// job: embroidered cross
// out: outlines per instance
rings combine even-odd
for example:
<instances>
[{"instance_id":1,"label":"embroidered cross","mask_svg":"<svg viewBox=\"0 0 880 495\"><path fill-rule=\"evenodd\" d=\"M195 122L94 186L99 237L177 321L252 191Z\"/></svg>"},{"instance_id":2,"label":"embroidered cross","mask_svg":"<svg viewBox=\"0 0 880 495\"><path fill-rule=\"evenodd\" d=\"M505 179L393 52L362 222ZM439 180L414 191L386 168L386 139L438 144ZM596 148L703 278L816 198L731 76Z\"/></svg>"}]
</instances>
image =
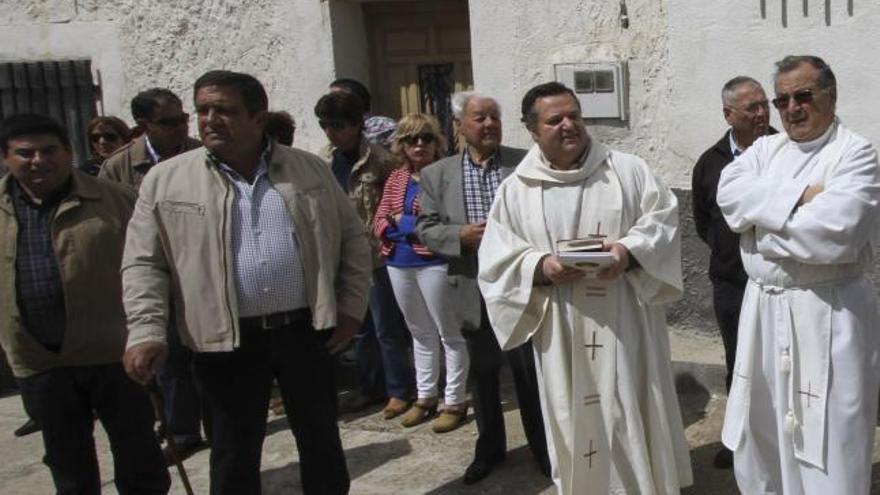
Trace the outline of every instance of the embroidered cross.
<instances>
[{"instance_id":1,"label":"embroidered cross","mask_svg":"<svg viewBox=\"0 0 880 495\"><path fill-rule=\"evenodd\" d=\"M607 237L606 235L601 233L601 222L598 222L597 225L596 232L592 234L588 234L589 237L598 239Z\"/></svg>"},{"instance_id":2,"label":"embroidered cross","mask_svg":"<svg viewBox=\"0 0 880 495\"><path fill-rule=\"evenodd\" d=\"M810 402L811 398L817 398L818 400L819 396L817 395L812 393L811 388L811 382L808 382L808 390L806 391L799 390L798 393L800 395L806 396L807 400L807 408L811 407L810 406Z\"/></svg>"},{"instance_id":3,"label":"embroidered cross","mask_svg":"<svg viewBox=\"0 0 880 495\"><path fill-rule=\"evenodd\" d=\"M600 399L600 395L598 394L594 394L592 395L588 395L584 396L584 401L583 405L586 406L594 405L599 403Z\"/></svg>"},{"instance_id":4,"label":"embroidered cross","mask_svg":"<svg viewBox=\"0 0 880 495\"><path fill-rule=\"evenodd\" d=\"M592 466L592 458L593 456L598 454L598 452L597 451L593 449L593 442L594 441L590 440L588 453L584 454L584 457L588 459L588 467L591 468Z\"/></svg>"},{"instance_id":5,"label":"embroidered cross","mask_svg":"<svg viewBox=\"0 0 880 495\"><path fill-rule=\"evenodd\" d=\"M592 343L590 344L585 344L584 347L592 349L591 350L591 360L595 360L595 355L597 347L598 348L604 347L603 345L599 344L596 343L597 335L596 337L596 332L594 329L592 336Z\"/></svg>"},{"instance_id":6,"label":"embroidered cross","mask_svg":"<svg viewBox=\"0 0 880 495\"><path fill-rule=\"evenodd\" d=\"M606 289L601 286L594 286L588 285L585 289L585 295L588 297L602 297L606 296Z\"/></svg>"}]
</instances>

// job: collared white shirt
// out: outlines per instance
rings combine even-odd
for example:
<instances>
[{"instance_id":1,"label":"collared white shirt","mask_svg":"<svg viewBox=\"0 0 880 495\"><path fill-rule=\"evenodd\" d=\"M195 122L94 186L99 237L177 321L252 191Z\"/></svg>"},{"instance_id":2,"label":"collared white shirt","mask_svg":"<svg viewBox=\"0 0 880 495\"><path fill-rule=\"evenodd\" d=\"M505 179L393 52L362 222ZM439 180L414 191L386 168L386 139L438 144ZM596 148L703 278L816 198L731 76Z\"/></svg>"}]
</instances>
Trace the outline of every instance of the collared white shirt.
<instances>
[{"instance_id":1,"label":"collared white shirt","mask_svg":"<svg viewBox=\"0 0 880 495\"><path fill-rule=\"evenodd\" d=\"M732 153L734 157L735 157L743 153L745 149L739 146L734 136L735 133L732 127L729 134L730 148Z\"/></svg>"},{"instance_id":2,"label":"collared white shirt","mask_svg":"<svg viewBox=\"0 0 880 495\"><path fill-rule=\"evenodd\" d=\"M259 316L308 307L303 268L294 226L283 199L269 180L267 160L270 148L266 149L261 159L252 184L227 165L216 160L218 166L235 191L231 218L232 256L240 317Z\"/></svg>"}]
</instances>

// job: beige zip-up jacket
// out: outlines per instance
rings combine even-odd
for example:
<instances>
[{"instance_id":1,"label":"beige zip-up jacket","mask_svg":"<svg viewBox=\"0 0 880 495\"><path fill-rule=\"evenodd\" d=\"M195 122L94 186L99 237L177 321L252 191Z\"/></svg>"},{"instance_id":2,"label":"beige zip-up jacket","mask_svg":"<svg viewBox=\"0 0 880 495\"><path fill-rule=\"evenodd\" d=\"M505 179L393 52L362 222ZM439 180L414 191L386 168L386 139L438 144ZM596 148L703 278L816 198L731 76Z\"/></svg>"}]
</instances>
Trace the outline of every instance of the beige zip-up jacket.
<instances>
[{"instance_id":1,"label":"beige zip-up jacket","mask_svg":"<svg viewBox=\"0 0 880 495\"><path fill-rule=\"evenodd\" d=\"M170 297L174 298L175 317L183 343L196 352L231 351L239 345L239 325L236 288L231 259L231 221L234 190L208 156L205 148L198 148L157 164L144 178L128 230L122 266L123 297L128 323L128 348L143 342L164 342ZM282 146L273 146L268 165L268 178L285 202L296 233L304 270L306 290L315 330L335 328L338 313L362 320L366 312L371 270L369 245L360 219L323 160L307 152Z\"/></svg>"}]
</instances>

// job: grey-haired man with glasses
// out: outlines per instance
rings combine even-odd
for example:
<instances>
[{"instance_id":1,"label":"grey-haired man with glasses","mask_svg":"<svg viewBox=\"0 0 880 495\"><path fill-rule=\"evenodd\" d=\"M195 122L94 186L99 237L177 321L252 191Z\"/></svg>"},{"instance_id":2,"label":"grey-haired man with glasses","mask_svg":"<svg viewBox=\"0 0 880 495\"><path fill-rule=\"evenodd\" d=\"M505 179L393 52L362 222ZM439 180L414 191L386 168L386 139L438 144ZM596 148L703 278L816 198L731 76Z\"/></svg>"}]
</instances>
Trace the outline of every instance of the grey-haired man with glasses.
<instances>
[{"instance_id":1,"label":"grey-haired man with glasses","mask_svg":"<svg viewBox=\"0 0 880 495\"><path fill-rule=\"evenodd\" d=\"M776 63L774 104L786 132L760 139L721 172L716 202L732 230L741 234L741 256L748 280L739 322L737 356L722 436L723 443L734 452L734 469L742 493L831 494L869 493L880 370L876 287L864 274L871 268L880 193L880 165L872 143L845 127L836 115L837 90L835 74L823 60L814 56L789 56Z\"/></svg>"},{"instance_id":2,"label":"grey-haired man with glasses","mask_svg":"<svg viewBox=\"0 0 880 495\"><path fill-rule=\"evenodd\" d=\"M727 371L726 382L728 391L732 379L736 352L737 330L743 295L748 277L743 268L739 250L739 234L732 232L723 217L716 201L716 192L721 171L757 139L765 135L777 133L769 125L770 112L768 99L760 83L751 77L737 76L725 83L721 92L723 116L730 126L721 139L702 154L693 169L692 181L693 215L698 234L711 250L709 274L713 289L713 305L724 348ZM723 447L715 456L714 465L719 468L730 468L732 464L732 451Z\"/></svg>"}]
</instances>

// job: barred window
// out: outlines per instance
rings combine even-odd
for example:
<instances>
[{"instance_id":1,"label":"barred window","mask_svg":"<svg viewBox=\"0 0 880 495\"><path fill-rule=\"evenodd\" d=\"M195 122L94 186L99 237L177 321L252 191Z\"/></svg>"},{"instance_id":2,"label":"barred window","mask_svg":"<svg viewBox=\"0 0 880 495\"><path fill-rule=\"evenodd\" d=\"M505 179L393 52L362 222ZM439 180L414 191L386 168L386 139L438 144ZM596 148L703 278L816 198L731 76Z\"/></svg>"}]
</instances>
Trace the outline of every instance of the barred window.
<instances>
[{"instance_id":1,"label":"barred window","mask_svg":"<svg viewBox=\"0 0 880 495\"><path fill-rule=\"evenodd\" d=\"M19 113L34 113L52 116L66 126L69 132L73 151L75 164L83 163L89 156L89 149L86 135L86 128L91 119L96 116L96 105L99 95L99 88L93 80L90 60L64 60L58 61L13 62L0 63L0 117L4 118Z\"/></svg>"}]
</instances>

